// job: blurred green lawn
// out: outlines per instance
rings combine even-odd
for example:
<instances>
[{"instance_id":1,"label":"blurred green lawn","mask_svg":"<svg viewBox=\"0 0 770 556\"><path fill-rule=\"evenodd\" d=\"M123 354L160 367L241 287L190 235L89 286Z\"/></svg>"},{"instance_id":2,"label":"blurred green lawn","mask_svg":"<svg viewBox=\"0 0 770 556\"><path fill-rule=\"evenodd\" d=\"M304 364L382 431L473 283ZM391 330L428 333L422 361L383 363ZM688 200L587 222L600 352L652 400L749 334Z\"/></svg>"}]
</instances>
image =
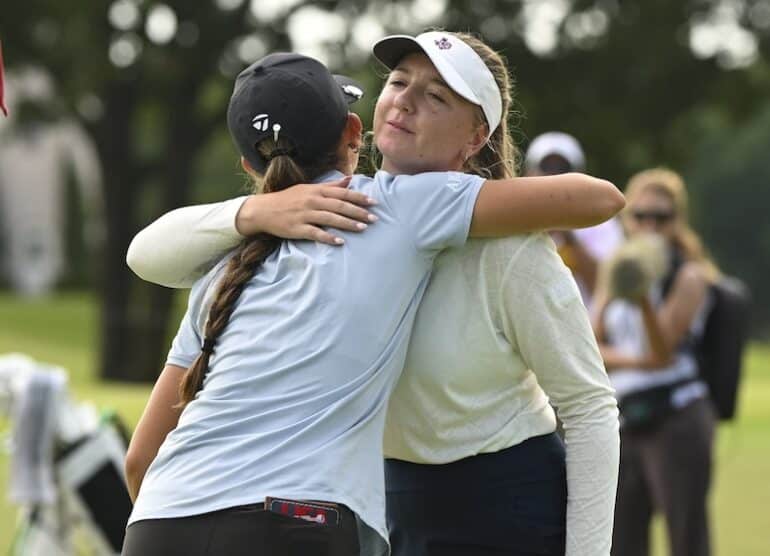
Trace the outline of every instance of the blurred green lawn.
<instances>
[{"instance_id":1,"label":"blurred green lawn","mask_svg":"<svg viewBox=\"0 0 770 556\"><path fill-rule=\"evenodd\" d=\"M770 553L770 513L767 509L767 502L770 498L770 345L753 345L750 350L741 393L738 423L720 426L718 437L716 477L711 501L711 512L717 556L764 556ZM60 365L68 369L72 394L79 400L91 400L99 407L115 409L132 427L137 421L149 392L150 387L98 381L95 374L95 357L97 310L90 295L68 293L38 301L26 301L0 293L0 353L17 352L25 353L39 360ZM15 521L15 511L6 498L8 475L8 455L0 452L0 555L8 553ZM655 527L655 556L667 555L660 522ZM8 422L0 416L0 435L8 431Z\"/></svg>"}]
</instances>

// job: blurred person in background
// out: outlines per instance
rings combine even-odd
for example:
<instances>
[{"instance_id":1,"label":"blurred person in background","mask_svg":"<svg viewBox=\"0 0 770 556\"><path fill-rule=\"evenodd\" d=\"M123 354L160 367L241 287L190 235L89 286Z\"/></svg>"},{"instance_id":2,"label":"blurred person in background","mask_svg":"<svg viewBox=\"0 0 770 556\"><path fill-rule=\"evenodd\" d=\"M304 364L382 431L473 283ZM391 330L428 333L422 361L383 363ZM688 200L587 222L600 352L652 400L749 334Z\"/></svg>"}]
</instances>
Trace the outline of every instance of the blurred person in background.
<instances>
[{"instance_id":1,"label":"blurred person in background","mask_svg":"<svg viewBox=\"0 0 770 556\"><path fill-rule=\"evenodd\" d=\"M700 379L695 349L709 306L709 286L719 274L687 220L687 195L682 177L670 170L658 168L640 172L631 178L626 189L628 204L621 217L629 240L601 271L595 329L610 379L617 393L621 414L621 458L612 553L621 556L647 556L649 552L649 526L654 512L664 514L672 556L706 556L710 553L707 502L712 469L712 453L715 419L706 384Z\"/></svg>"},{"instance_id":2,"label":"blurred person in background","mask_svg":"<svg viewBox=\"0 0 770 556\"><path fill-rule=\"evenodd\" d=\"M579 292L547 235L533 234L498 240L476 240L439 254L417 315L404 370L389 404L384 440L388 518L393 554L397 556L510 554L515 555L609 555L618 458L617 408ZM510 77L500 55L471 35L432 31L416 37L387 37L374 46L374 54L391 70L374 112L374 141L384 158L383 170L426 171L421 151L431 144L430 137L413 137L424 121L441 115L458 98L477 98L477 120L492 129L479 153L460 160L460 169L496 180L514 176L515 151L506 122L511 102ZM333 241L333 235L314 224L356 227L344 217L357 214L354 206L336 209L340 214L326 213L333 206L307 189L175 210L138 234L129 249L129 265L144 279L182 288L246 236L266 230L274 235ZM566 431L566 450L554 431L557 423L548 396L558 403Z\"/></svg>"},{"instance_id":3,"label":"blurred person in background","mask_svg":"<svg viewBox=\"0 0 770 556\"><path fill-rule=\"evenodd\" d=\"M590 308L596 283L598 264L612 254L623 240L623 232L619 221L614 218L596 226L569 231L556 231L551 233L562 259L572 272L580 289L585 305ZM584 172L586 167L585 153L577 139L567 133L552 131L537 136L531 143L526 153L525 160L526 174L531 176L546 175L555 175L570 172Z\"/></svg>"},{"instance_id":4,"label":"blurred person in background","mask_svg":"<svg viewBox=\"0 0 770 556\"><path fill-rule=\"evenodd\" d=\"M68 180L74 179L85 221L75 223L83 228L83 240L92 251L98 246L102 234L100 182L101 172L94 146L80 125L73 119L64 116L64 110L59 106L52 80L45 70L34 66L9 74L8 83L11 87L8 102L12 112L7 122L0 128L0 225L5 245L2 263L4 272L14 290L29 297L49 294L70 267L66 229L69 223L67 211Z\"/></svg>"}]
</instances>

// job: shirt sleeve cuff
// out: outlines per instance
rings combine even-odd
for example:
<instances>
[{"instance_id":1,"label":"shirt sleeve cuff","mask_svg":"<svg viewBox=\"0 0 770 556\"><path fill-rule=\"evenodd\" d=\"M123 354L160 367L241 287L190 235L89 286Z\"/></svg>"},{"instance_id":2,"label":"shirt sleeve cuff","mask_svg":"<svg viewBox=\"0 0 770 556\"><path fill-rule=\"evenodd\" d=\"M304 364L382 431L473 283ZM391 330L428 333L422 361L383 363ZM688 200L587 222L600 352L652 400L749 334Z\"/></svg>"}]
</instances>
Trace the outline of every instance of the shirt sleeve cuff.
<instances>
[{"instance_id":1,"label":"shirt sleeve cuff","mask_svg":"<svg viewBox=\"0 0 770 556\"><path fill-rule=\"evenodd\" d=\"M242 196L221 203L213 204L210 212L201 219L199 231L215 234L240 241L243 237L238 231L236 227L236 218L243 204L248 198L248 196Z\"/></svg>"}]
</instances>

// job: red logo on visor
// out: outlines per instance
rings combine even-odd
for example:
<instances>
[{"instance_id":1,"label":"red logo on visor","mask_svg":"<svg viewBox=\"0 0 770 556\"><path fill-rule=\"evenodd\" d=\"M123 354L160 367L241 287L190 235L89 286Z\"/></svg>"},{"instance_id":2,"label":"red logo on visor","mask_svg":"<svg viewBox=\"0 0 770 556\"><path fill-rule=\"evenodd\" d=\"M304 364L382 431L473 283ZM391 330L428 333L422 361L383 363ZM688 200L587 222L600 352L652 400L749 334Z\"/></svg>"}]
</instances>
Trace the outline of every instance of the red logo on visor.
<instances>
[{"instance_id":1,"label":"red logo on visor","mask_svg":"<svg viewBox=\"0 0 770 556\"><path fill-rule=\"evenodd\" d=\"M451 42L445 37L444 37L439 40L434 41L438 48L442 50L446 50L451 48L452 46Z\"/></svg>"}]
</instances>

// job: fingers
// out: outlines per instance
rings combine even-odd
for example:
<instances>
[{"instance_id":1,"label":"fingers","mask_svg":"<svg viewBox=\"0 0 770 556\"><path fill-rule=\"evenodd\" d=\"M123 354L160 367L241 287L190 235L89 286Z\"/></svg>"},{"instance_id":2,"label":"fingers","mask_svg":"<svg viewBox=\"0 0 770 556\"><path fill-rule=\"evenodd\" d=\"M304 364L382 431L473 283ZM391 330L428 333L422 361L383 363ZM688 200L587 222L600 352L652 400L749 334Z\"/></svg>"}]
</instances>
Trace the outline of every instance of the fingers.
<instances>
[{"instance_id":1,"label":"fingers","mask_svg":"<svg viewBox=\"0 0 770 556\"><path fill-rule=\"evenodd\" d=\"M378 220L377 216L371 213L367 208L377 204L375 200L360 192L347 189L351 177L349 177L319 185L296 186L290 189L294 190L294 198L298 200L294 221L287 233L281 237L287 236L296 239L305 239L331 245L343 245L345 240L334 234L334 230L354 232L360 232L366 229L368 225ZM285 224L289 219L283 219Z\"/></svg>"},{"instance_id":2,"label":"fingers","mask_svg":"<svg viewBox=\"0 0 770 556\"><path fill-rule=\"evenodd\" d=\"M357 232L365 230L368 226L368 224L357 219L349 218L333 212L323 211L314 211L307 220L316 226L322 226L339 230Z\"/></svg>"},{"instance_id":3,"label":"fingers","mask_svg":"<svg viewBox=\"0 0 770 556\"><path fill-rule=\"evenodd\" d=\"M349 181L340 180L337 182L329 182L330 187L323 187L320 189L322 197L332 198L344 201L365 207L375 205L377 204L376 200L360 192L354 191L346 188ZM330 184L344 183L346 185L339 186Z\"/></svg>"},{"instance_id":4,"label":"fingers","mask_svg":"<svg viewBox=\"0 0 770 556\"><path fill-rule=\"evenodd\" d=\"M303 227L302 235L300 239L305 239L331 245L338 246L344 244L344 240L342 238L338 237L333 234L315 226L307 225Z\"/></svg>"},{"instance_id":5,"label":"fingers","mask_svg":"<svg viewBox=\"0 0 770 556\"><path fill-rule=\"evenodd\" d=\"M320 242L331 245L340 245L344 244L344 239L336 235L331 231L324 230L322 227L331 228L343 231L360 232L366 229L368 225L362 222L347 218L331 212L321 211L314 211L308 214L308 221L313 223L304 225L300 227L297 239L303 239Z\"/></svg>"},{"instance_id":6,"label":"fingers","mask_svg":"<svg viewBox=\"0 0 770 556\"><path fill-rule=\"evenodd\" d=\"M313 199L311 206L314 212L324 212L354 220L366 224L376 222L378 218L368 210L350 201L321 196ZM320 223L313 220L313 224ZM343 228L348 230L349 227Z\"/></svg>"}]
</instances>

